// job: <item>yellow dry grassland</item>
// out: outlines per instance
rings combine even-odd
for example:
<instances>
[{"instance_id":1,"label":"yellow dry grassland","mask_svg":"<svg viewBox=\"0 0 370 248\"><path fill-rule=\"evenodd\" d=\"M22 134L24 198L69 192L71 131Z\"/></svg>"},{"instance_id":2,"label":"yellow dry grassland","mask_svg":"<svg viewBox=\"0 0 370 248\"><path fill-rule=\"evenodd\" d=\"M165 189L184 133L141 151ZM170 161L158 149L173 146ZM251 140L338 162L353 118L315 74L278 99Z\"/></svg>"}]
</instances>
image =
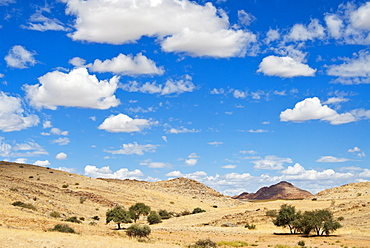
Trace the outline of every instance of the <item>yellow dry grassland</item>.
<instances>
[{"instance_id":1,"label":"yellow dry grassland","mask_svg":"<svg viewBox=\"0 0 370 248\"><path fill-rule=\"evenodd\" d=\"M215 242L219 243L219 247L281 247L298 247L298 241L304 241L306 247L357 247L370 247L370 183L361 183L351 184L321 192L310 199L296 200L282 200L243 202L224 196L210 188L193 180L181 178L167 181L153 183L127 180L117 180L95 179L52 169L30 165L0 162L0 247L107 247L188 247L200 239L210 239ZM330 209L336 218L342 217L342 227L329 236L316 237L312 236L290 235L288 230L273 225L272 218L265 214L270 210L278 210L283 203L293 205L299 210ZM115 223L105 224L105 215L107 211L117 205L127 208L136 202L142 202L157 211L163 209L179 215L186 211L190 212L198 206L207 212L171 218L155 225L151 225L151 233L148 239L129 239L124 230L131 224L124 224L120 231ZM77 234L70 234L48 231L57 224L67 224L75 230ZM12 205L16 200L36 207L32 209ZM81 220L80 224L63 221L74 216ZM245 229L246 223L255 225L256 229ZM142 217L138 223L147 224L146 219ZM60 215L51 216L53 212Z\"/></svg>"}]
</instances>

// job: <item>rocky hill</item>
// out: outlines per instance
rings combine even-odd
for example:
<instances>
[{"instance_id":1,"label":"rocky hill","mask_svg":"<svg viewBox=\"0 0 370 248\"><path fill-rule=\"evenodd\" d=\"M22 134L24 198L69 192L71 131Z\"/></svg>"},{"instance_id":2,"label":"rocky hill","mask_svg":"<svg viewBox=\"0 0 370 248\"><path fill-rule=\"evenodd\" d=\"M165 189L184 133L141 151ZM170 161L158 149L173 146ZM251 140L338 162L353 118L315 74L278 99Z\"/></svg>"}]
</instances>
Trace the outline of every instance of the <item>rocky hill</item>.
<instances>
[{"instance_id":1,"label":"rocky hill","mask_svg":"<svg viewBox=\"0 0 370 248\"><path fill-rule=\"evenodd\" d=\"M264 187L260 189L255 193L249 193L245 192L239 195L233 197L234 199L245 200L258 200L279 199L302 199L310 197L312 197L311 193L305 190L300 189L296 187L292 184L288 182L284 181L283 181L276 184L268 187Z\"/></svg>"}]
</instances>

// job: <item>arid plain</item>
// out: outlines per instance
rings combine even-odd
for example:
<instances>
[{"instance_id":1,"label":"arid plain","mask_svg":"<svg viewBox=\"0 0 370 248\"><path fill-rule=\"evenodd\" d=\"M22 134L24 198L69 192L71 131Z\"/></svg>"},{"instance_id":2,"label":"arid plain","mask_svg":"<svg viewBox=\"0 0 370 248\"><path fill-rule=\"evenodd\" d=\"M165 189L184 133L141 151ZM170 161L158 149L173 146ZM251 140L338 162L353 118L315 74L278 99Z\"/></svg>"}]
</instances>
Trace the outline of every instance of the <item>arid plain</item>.
<instances>
[{"instance_id":1,"label":"arid plain","mask_svg":"<svg viewBox=\"0 0 370 248\"><path fill-rule=\"evenodd\" d=\"M130 180L96 179L43 167L5 162L0 162L0 247L159 247L187 247L200 239L208 238L215 242L243 241L244 247L297 247L298 241L304 240L306 247L370 247L370 182L354 183L323 191L310 198L301 200L280 200L244 202L230 198L196 181L182 178L158 182L143 182ZM289 235L289 230L274 226L271 217L265 216L268 210L278 210L283 203L294 205L296 209L302 211L327 208L334 213L335 218L343 217L342 227L329 236L313 236ZM156 211L164 209L170 212L181 213L199 207L207 212L171 218L159 224L150 225L152 232L145 242L127 237L124 230L116 230L116 223L105 224L105 213L117 204L126 208L138 202L144 203ZM79 234L70 234L47 231L56 225L64 223L71 227ZM12 205L17 200L34 206L36 210L18 207ZM84 220L81 224L62 221L71 216L76 216ZM246 223L255 225L256 229L250 230L244 227ZM51 217L50 213L55 212L62 214L59 218ZM139 222L146 223L145 219L140 219ZM98 216L98 220L92 218ZM221 247L233 247L222 245Z\"/></svg>"}]
</instances>

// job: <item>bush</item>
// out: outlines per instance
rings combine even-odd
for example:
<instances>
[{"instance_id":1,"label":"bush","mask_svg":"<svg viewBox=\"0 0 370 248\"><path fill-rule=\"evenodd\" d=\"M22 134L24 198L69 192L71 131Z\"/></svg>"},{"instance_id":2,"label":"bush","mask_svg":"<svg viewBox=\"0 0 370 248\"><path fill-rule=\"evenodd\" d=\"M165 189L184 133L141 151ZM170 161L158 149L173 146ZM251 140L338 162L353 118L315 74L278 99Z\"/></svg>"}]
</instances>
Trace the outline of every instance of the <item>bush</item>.
<instances>
[{"instance_id":1,"label":"bush","mask_svg":"<svg viewBox=\"0 0 370 248\"><path fill-rule=\"evenodd\" d=\"M68 188L70 186L68 184L64 184L63 186L62 184L62 188Z\"/></svg>"},{"instance_id":2,"label":"bush","mask_svg":"<svg viewBox=\"0 0 370 248\"><path fill-rule=\"evenodd\" d=\"M249 228L247 229L251 230L254 229L252 230L256 229L256 225L252 224L248 224L248 222L245 226L245 228Z\"/></svg>"},{"instance_id":3,"label":"bush","mask_svg":"<svg viewBox=\"0 0 370 248\"><path fill-rule=\"evenodd\" d=\"M67 221L75 223L83 223L78 219L76 218L78 217L74 216L69 218L68 218L63 221Z\"/></svg>"},{"instance_id":4,"label":"bush","mask_svg":"<svg viewBox=\"0 0 370 248\"><path fill-rule=\"evenodd\" d=\"M196 208L192 211L192 214L203 213L201 212L205 212L207 211L202 209L198 207Z\"/></svg>"},{"instance_id":5,"label":"bush","mask_svg":"<svg viewBox=\"0 0 370 248\"><path fill-rule=\"evenodd\" d=\"M147 218L147 222L148 220L149 224L153 225L152 224L162 223L160 215L156 212L155 211L151 211Z\"/></svg>"},{"instance_id":6,"label":"bush","mask_svg":"<svg viewBox=\"0 0 370 248\"><path fill-rule=\"evenodd\" d=\"M60 218L61 216L59 212L54 211L50 213L50 216L54 218Z\"/></svg>"},{"instance_id":7,"label":"bush","mask_svg":"<svg viewBox=\"0 0 370 248\"><path fill-rule=\"evenodd\" d=\"M277 214L277 210L270 210L266 211L266 216L271 217L275 217L273 218L277 217L278 213Z\"/></svg>"},{"instance_id":8,"label":"bush","mask_svg":"<svg viewBox=\"0 0 370 248\"><path fill-rule=\"evenodd\" d=\"M20 201L15 201L17 202L13 202L12 205L14 206L18 206L24 208L30 209L32 210L36 210L36 207L31 204L24 203Z\"/></svg>"},{"instance_id":9,"label":"bush","mask_svg":"<svg viewBox=\"0 0 370 248\"><path fill-rule=\"evenodd\" d=\"M162 219L167 219L171 218L171 214L166 210L159 210L159 215L161 218Z\"/></svg>"},{"instance_id":10,"label":"bush","mask_svg":"<svg viewBox=\"0 0 370 248\"><path fill-rule=\"evenodd\" d=\"M243 241L222 241L217 243L219 247L220 246L225 246L230 247L228 246L235 247L244 247L248 246L248 243L247 243Z\"/></svg>"},{"instance_id":11,"label":"bush","mask_svg":"<svg viewBox=\"0 0 370 248\"><path fill-rule=\"evenodd\" d=\"M134 224L127 228L126 233L129 237L142 238L147 237L151 232L151 230L149 226L145 225Z\"/></svg>"},{"instance_id":12,"label":"bush","mask_svg":"<svg viewBox=\"0 0 370 248\"><path fill-rule=\"evenodd\" d=\"M66 233L76 233L73 228L72 228L65 224L58 224L56 225L55 225L53 229L49 229L49 231L56 231Z\"/></svg>"},{"instance_id":13,"label":"bush","mask_svg":"<svg viewBox=\"0 0 370 248\"><path fill-rule=\"evenodd\" d=\"M305 241L302 240L298 242L298 245L304 247L305 245Z\"/></svg>"},{"instance_id":14,"label":"bush","mask_svg":"<svg viewBox=\"0 0 370 248\"><path fill-rule=\"evenodd\" d=\"M82 204L86 201L86 197L80 197L80 204Z\"/></svg>"},{"instance_id":15,"label":"bush","mask_svg":"<svg viewBox=\"0 0 370 248\"><path fill-rule=\"evenodd\" d=\"M99 216L93 216L92 219L98 221L100 220Z\"/></svg>"},{"instance_id":16,"label":"bush","mask_svg":"<svg viewBox=\"0 0 370 248\"><path fill-rule=\"evenodd\" d=\"M190 245L189 248L216 248L218 243L214 242L208 238L206 239L201 239L197 241L196 241L195 245Z\"/></svg>"},{"instance_id":17,"label":"bush","mask_svg":"<svg viewBox=\"0 0 370 248\"><path fill-rule=\"evenodd\" d=\"M184 216L192 214L189 212L191 211L186 210L182 212L181 211L181 216Z\"/></svg>"}]
</instances>

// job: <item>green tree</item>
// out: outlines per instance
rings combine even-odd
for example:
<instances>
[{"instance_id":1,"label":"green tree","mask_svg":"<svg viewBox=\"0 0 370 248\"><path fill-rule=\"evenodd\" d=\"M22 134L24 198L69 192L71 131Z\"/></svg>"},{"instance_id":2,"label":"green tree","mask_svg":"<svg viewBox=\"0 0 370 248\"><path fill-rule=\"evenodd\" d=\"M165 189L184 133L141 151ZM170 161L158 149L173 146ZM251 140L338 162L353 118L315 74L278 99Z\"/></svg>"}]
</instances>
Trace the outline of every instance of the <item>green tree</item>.
<instances>
[{"instance_id":1,"label":"green tree","mask_svg":"<svg viewBox=\"0 0 370 248\"><path fill-rule=\"evenodd\" d=\"M140 217L140 215L144 215L145 216L149 214L150 212L150 207L146 205L143 203L137 203L133 205L129 208L129 210L131 213L132 219L134 220L135 224L136 222Z\"/></svg>"},{"instance_id":2,"label":"green tree","mask_svg":"<svg viewBox=\"0 0 370 248\"><path fill-rule=\"evenodd\" d=\"M307 235L309 235L311 231L315 232L316 235L327 235L341 227L340 223L339 222L334 220L332 212L328 210L324 209L323 210L319 210L309 211L304 212L301 219L301 228L303 233Z\"/></svg>"},{"instance_id":3,"label":"green tree","mask_svg":"<svg viewBox=\"0 0 370 248\"><path fill-rule=\"evenodd\" d=\"M289 228L291 234L292 233L296 233L299 228L298 223L299 225L299 221L301 214L300 212L296 212L295 207L291 205L285 204L283 204L280 208L280 209L276 217L277 218L273 220L274 225L278 226L287 227Z\"/></svg>"},{"instance_id":4,"label":"green tree","mask_svg":"<svg viewBox=\"0 0 370 248\"><path fill-rule=\"evenodd\" d=\"M112 221L114 221L118 226L118 230L121 229L120 223L132 223L131 216L129 212L125 210L121 207L120 206L116 206L116 207L106 212L106 222L107 224Z\"/></svg>"},{"instance_id":5,"label":"green tree","mask_svg":"<svg viewBox=\"0 0 370 248\"><path fill-rule=\"evenodd\" d=\"M152 224L162 223L160 215L156 212L155 211L151 211L147 218L147 222L148 220L149 224L153 225Z\"/></svg>"}]
</instances>

